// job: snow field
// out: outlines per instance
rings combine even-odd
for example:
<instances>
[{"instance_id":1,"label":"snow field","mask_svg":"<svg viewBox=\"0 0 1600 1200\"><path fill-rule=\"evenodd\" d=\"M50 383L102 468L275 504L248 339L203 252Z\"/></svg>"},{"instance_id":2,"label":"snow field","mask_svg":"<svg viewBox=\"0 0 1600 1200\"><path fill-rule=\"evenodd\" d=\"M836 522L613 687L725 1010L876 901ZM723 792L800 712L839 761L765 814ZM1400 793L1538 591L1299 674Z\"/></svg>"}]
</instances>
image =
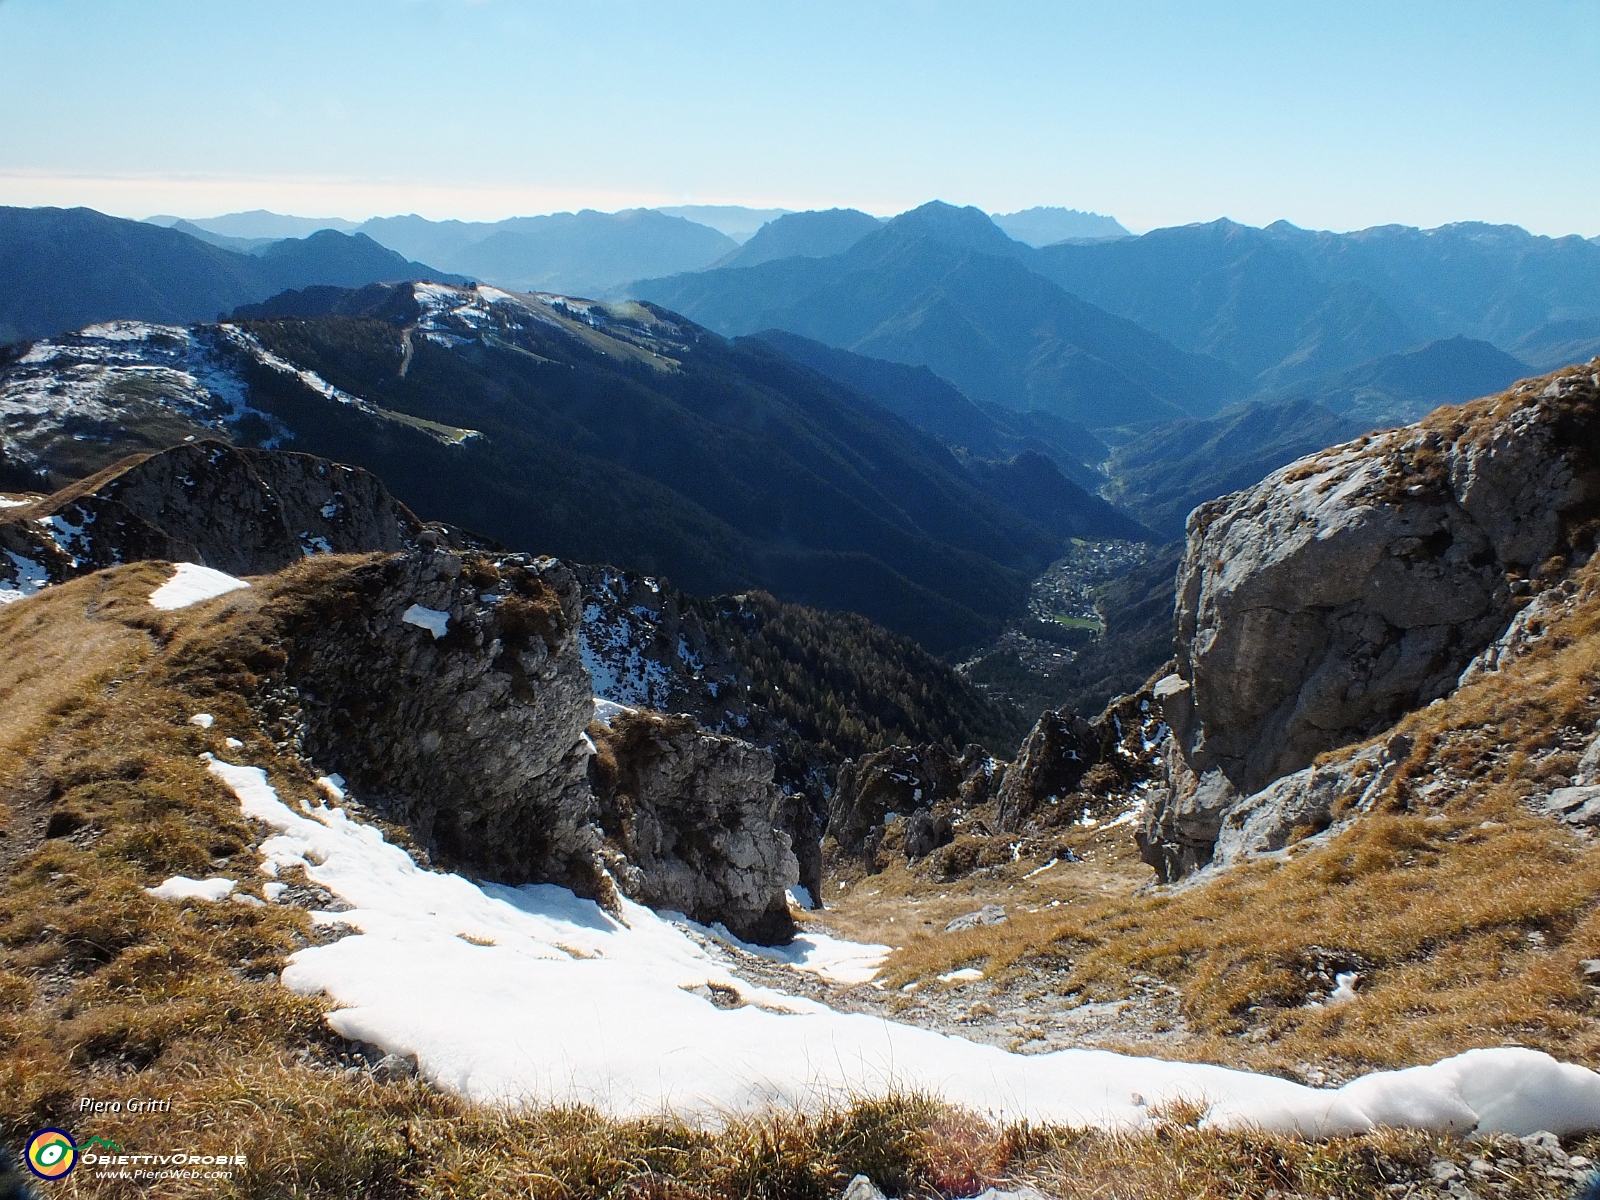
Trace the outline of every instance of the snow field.
<instances>
[{"instance_id":1,"label":"snow field","mask_svg":"<svg viewBox=\"0 0 1600 1200\"><path fill-rule=\"evenodd\" d=\"M250 587L248 582L216 570L190 563L177 563L173 577L150 594L149 601L152 606L162 610L177 610L237 590Z\"/></svg>"},{"instance_id":2,"label":"snow field","mask_svg":"<svg viewBox=\"0 0 1600 1200\"><path fill-rule=\"evenodd\" d=\"M1371 1074L1334 1091L1228 1069L1075 1049L1028 1057L863 1015L847 1014L735 979L681 930L648 909L623 901L621 920L553 885L506 887L423 870L375 829L328 805L295 812L279 800L262 770L207 758L210 771L236 792L244 812L279 831L261 846L266 875L294 864L354 908L317 918L349 924L361 932L293 955L282 982L300 994L326 993L338 1006L328 1020L339 1034L417 1058L424 1078L475 1101L522 1104L586 1102L622 1118L673 1112L704 1120L765 1105L808 1106L896 1089L924 1091L995 1117L1125 1129L1149 1127L1149 1108L1177 1097L1207 1102L1210 1123L1322 1136L1366 1131L1380 1124L1436 1130L1569 1133L1600 1128L1600 1075L1526 1049L1475 1050L1427 1067ZM735 991L743 1004L727 1010L710 1002L708 984Z\"/></svg>"}]
</instances>

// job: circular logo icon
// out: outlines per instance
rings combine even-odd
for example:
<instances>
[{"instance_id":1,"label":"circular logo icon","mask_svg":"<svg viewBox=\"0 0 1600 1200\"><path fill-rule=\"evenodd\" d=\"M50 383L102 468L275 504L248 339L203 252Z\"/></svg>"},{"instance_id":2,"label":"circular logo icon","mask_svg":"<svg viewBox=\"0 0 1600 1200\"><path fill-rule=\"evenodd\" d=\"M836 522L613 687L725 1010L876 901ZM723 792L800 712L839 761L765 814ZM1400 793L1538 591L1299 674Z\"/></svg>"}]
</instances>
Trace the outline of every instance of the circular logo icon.
<instances>
[{"instance_id":1,"label":"circular logo icon","mask_svg":"<svg viewBox=\"0 0 1600 1200\"><path fill-rule=\"evenodd\" d=\"M77 1161L77 1147L70 1135L63 1130L50 1128L38 1131L29 1140L26 1150L26 1160L34 1174L45 1179L62 1179L72 1171Z\"/></svg>"}]
</instances>

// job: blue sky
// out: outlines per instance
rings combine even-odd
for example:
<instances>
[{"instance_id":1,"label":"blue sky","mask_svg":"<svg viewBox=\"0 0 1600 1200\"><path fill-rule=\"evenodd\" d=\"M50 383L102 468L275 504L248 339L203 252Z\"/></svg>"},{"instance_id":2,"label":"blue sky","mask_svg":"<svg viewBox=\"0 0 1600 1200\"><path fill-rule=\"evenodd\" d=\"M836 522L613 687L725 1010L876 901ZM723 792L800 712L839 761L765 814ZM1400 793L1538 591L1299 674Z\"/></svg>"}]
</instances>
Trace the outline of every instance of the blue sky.
<instances>
[{"instance_id":1,"label":"blue sky","mask_svg":"<svg viewBox=\"0 0 1600 1200\"><path fill-rule=\"evenodd\" d=\"M847 205L890 214L934 197L996 211L1053 203L1114 214L1134 230L1220 217L1338 229L1472 219L1518 223L1538 232L1600 234L1600 107L1592 91L1600 61L1600 2L1591 0L1207 3L806 0L269 0L0 0L0 204L86 204L123 215L206 215L252 207L355 218L401 212L480 219L576 208L716 202L797 208Z\"/></svg>"}]
</instances>

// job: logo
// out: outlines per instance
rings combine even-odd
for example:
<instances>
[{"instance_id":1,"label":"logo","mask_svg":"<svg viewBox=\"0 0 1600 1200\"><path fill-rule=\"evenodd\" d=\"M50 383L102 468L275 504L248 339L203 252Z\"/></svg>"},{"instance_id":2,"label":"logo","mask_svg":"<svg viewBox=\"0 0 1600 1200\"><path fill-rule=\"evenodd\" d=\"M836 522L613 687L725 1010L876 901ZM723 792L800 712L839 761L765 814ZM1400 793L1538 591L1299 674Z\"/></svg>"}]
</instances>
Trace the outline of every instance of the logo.
<instances>
[{"instance_id":1,"label":"logo","mask_svg":"<svg viewBox=\"0 0 1600 1200\"><path fill-rule=\"evenodd\" d=\"M26 1150L26 1160L33 1173L41 1178L53 1180L63 1178L69 1174L77 1164L78 1148L69 1134L59 1129L50 1128L38 1131L29 1140Z\"/></svg>"}]
</instances>

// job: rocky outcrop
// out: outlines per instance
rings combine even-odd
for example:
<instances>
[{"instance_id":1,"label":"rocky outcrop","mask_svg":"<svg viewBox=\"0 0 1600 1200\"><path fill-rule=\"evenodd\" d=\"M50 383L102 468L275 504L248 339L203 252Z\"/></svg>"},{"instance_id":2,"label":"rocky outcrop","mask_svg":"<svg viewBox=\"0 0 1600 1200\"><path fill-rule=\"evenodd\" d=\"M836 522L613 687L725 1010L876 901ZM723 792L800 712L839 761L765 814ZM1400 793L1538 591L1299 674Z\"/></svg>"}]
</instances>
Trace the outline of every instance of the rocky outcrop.
<instances>
[{"instance_id":1,"label":"rocky outcrop","mask_svg":"<svg viewBox=\"0 0 1600 1200\"><path fill-rule=\"evenodd\" d=\"M590 761L590 776L599 808L598 821L606 840L606 857L621 888L632 898L656 908L678 911L702 923L720 922L742 939L771 943L788 941L796 930L786 902L786 890L802 880L789 831L791 805L808 809L803 797L789 797L773 783L773 760L769 752L734 738L704 731L690 718L630 711L590 728L597 752Z\"/></svg>"},{"instance_id":2,"label":"rocky outcrop","mask_svg":"<svg viewBox=\"0 0 1600 1200\"><path fill-rule=\"evenodd\" d=\"M1052 825L1087 814L1097 817L1123 801L1135 785L1147 781L1158 765L1151 752L1166 735L1161 703L1150 680L1136 693L1115 699L1091 722L1064 710L1042 714L999 786L995 807L997 829L1009 832L1020 831L1032 822Z\"/></svg>"},{"instance_id":3,"label":"rocky outcrop","mask_svg":"<svg viewBox=\"0 0 1600 1200\"><path fill-rule=\"evenodd\" d=\"M1538 613L1561 604L1569 565L1591 554L1600 501L1600 374L1593 365L1520 385L1502 397L1439 411L1417 425L1358 440L1293 464L1248 490L1202 506L1191 513L1177 599L1176 673L1155 686L1172 732L1162 755L1165 780L1147 811L1139 842L1145 859L1168 881L1213 861L1228 862L1275 849L1361 805L1388 760L1374 751L1326 769L1308 766L1321 752L1369 738L1463 682L1518 654L1548 626Z\"/></svg>"},{"instance_id":4,"label":"rocky outcrop","mask_svg":"<svg viewBox=\"0 0 1600 1200\"><path fill-rule=\"evenodd\" d=\"M322 769L340 772L362 800L407 828L438 862L502 883L553 882L608 903L614 883L633 900L723 925L750 941L787 941L794 933L784 893L800 876L791 838L797 800L774 785L771 754L734 738L705 732L691 719L623 711L606 727L592 724L595 702L579 644L584 591L573 571L560 561L523 555L465 555L434 547L347 568L313 572L269 606L284 632L283 687L265 703L290 710L303 749Z\"/></svg>"},{"instance_id":5,"label":"rocky outcrop","mask_svg":"<svg viewBox=\"0 0 1600 1200\"><path fill-rule=\"evenodd\" d=\"M372 473L310 455L271 450L240 449L221 442L201 441L127 459L30 506L0 511L0 559L0 580L27 570L17 560L33 564L36 583L55 583L118 563L147 559L193 562L237 575L271 573L314 554L398 551L414 544L424 526ZM471 540L438 525L438 537L461 546Z\"/></svg>"},{"instance_id":6,"label":"rocky outcrop","mask_svg":"<svg viewBox=\"0 0 1600 1200\"><path fill-rule=\"evenodd\" d=\"M595 807L587 779L592 692L578 652L579 587L562 563L520 555L469 561L443 549L399 555L316 578L287 596L284 678L297 697L304 750L325 770L338 771L364 800L408 828L440 861L504 883L556 882L592 898L607 895Z\"/></svg>"},{"instance_id":7,"label":"rocky outcrop","mask_svg":"<svg viewBox=\"0 0 1600 1200\"><path fill-rule=\"evenodd\" d=\"M1579 535L1600 502L1600 388L1592 367L1527 384L1497 399L1440 411L1420 424L1353 442L1283 468L1249 490L1203 505L1191 514L1177 600L1178 675L1189 684L1194 716L1184 754L1197 771L1218 770L1244 795L1308 764L1318 753L1371 735L1448 690L1475 655L1502 632L1531 583L1562 571Z\"/></svg>"},{"instance_id":8,"label":"rocky outcrop","mask_svg":"<svg viewBox=\"0 0 1600 1200\"><path fill-rule=\"evenodd\" d=\"M971 745L958 757L937 743L914 746L891 746L840 766L834 792L829 801L827 833L845 854L874 860L887 826L902 817L910 819L903 848L909 857L920 857L949 842L954 835L947 813L916 815L940 807L960 811L978 807L990 801L998 776L997 764L981 746Z\"/></svg>"},{"instance_id":9,"label":"rocky outcrop","mask_svg":"<svg viewBox=\"0 0 1600 1200\"><path fill-rule=\"evenodd\" d=\"M1077 792L1084 776L1100 758L1100 738L1088 721L1068 711L1042 713L1000 786L996 807L997 824L1001 830L1016 830L1042 806L1057 803Z\"/></svg>"}]
</instances>

